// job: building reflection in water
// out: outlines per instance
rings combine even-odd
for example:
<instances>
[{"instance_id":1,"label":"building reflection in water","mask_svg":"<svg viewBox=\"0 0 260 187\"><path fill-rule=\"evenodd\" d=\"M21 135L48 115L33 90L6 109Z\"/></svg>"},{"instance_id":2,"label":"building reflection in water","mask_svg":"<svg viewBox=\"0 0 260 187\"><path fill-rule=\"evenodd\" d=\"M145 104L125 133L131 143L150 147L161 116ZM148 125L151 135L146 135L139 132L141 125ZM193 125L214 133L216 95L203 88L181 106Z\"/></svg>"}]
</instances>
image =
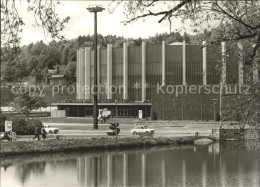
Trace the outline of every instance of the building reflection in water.
<instances>
[{"instance_id":1,"label":"building reflection in water","mask_svg":"<svg viewBox=\"0 0 260 187\"><path fill-rule=\"evenodd\" d=\"M186 187L186 163L184 159L182 161L182 186L185 187Z\"/></svg>"},{"instance_id":2,"label":"building reflection in water","mask_svg":"<svg viewBox=\"0 0 260 187\"><path fill-rule=\"evenodd\" d=\"M146 185L146 154L144 153L142 153L142 186L145 187Z\"/></svg>"},{"instance_id":3,"label":"building reflection in water","mask_svg":"<svg viewBox=\"0 0 260 187\"><path fill-rule=\"evenodd\" d=\"M162 170L161 173L162 171L162 187L165 187L166 185L166 173L165 160L165 159L163 155L162 164L162 168L161 166Z\"/></svg>"},{"instance_id":4,"label":"building reflection in water","mask_svg":"<svg viewBox=\"0 0 260 187\"><path fill-rule=\"evenodd\" d=\"M153 185L158 186L211 186L217 185L226 186L244 186L247 184L250 186L254 186L259 183L259 160L255 153L246 152L234 150L231 151L217 145L211 145L209 146L193 147L181 148L145 150L112 152L101 154L82 155L77 158L78 173L77 174L79 182L81 186L149 186ZM252 160L256 161L256 164L253 164ZM251 160L247 161L248 155Z\"/></svg>"},{"instance_id":5,"label":"building reflection in water","mask_svg":"<svg viewBox=\"0 0 260 187\"><path fill-rule=\"evenodd\" d=\"M160 147L137 150L100 152L78 153L72 153L49 155L33 156L13 158L1 158L1 186L39 186L45 184L53 184L53 186L80 186L78 187L89 186L239 186L259 187L260 178L259 157L259 151L253 150L252 145L246 144L247 146L239 144L235 142L224 142L224 143L205 146L197 146L196 149L192 146L166 147Z\"/></svg>"},{"instance_id":6,"label":"building reflection in water","mask_svg":"<svg viewBox=\"0 0 260 187\"><path fill-rule=\"evenodd\" d=\"M21 164L17 165L15 172L17 177L18 177L22 184L25 184L29 178L31 174L39 175L43 174L45 170L46 163L45 161L43 162L34 162L23 164Z\"/></svg>"},{"instance_id":7,"label":"building reflection in water","mask_svg":"<svg viewBox=\"0 0 260 187\"><path fill-rule=\"evenodd\" d=\"M205 161L203 161L202 166L202 187L206 187L207 185L207 162Z\"/></svg>"},{"instance_id":8,"label":"building reflection in water","mask_svg":"<svg viewBox=\"0 0 260 187\"><path fill-rule=\"evenodd\" d=\"M128 186L128 154L124 153L123 156L123 186Z\"/></svg>"},{"instance_id":9,"label":"building reflection in water","mask_svg":"<svg viewBox=\"0 0 260 187\"><path fill-rule=\"evenodd\" d=\"M113 155L109 154L107 156L107 186L109 186L107 187L112 186L112 156Z\"/></svg>"}]
</instances>

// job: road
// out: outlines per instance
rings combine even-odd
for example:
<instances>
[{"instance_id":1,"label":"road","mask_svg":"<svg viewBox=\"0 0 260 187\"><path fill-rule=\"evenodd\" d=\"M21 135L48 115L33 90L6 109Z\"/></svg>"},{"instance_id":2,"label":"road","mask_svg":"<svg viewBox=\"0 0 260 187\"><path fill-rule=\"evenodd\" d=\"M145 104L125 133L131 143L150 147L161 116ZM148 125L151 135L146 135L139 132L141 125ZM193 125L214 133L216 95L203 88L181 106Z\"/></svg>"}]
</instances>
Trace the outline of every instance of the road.
<instances>
[{"instance_id":1,"label":"road","mask_svg":"<svg viewBox=\"0 0 260 187\"><path fill-rule=\"evenodd\" d=\"M155 129L154 137L166 137L189 136L194 135L196 131L201 135L212 135L212 129L219 128L219 122L209 122L187 121L141 121L141 122L136 119L131 118L129 119L118 119L120 131L119 137L134 137L130 133L130 129L132 129L136 123L143 124ZM115 119L112 119L105 124L99 124L99 129L95 130L93 128L92 119L70 119L64 118L59 120L55 119L47 120L43 120L43 124L47 124L60 129L60 131L57 135L53 134L48 134L46 139L51 139L59 137L62 138L88 138L107 137L106 131L108 131L110 123L115 122ZM31 141L33 136L18 136L17 141Z\"/></svg>"},{"instance_id":2,"label":"road","mask_svg":"<svg viewBox=\"0 0 260 187\"><path fill-rule=\"evenodd\" d=\"M166 122L155 122L145 121L138 124L143 124L155 129L155 136L161 136L165 137L174 136L193 135L197 132L202 135L209 135L212 133L212 129L219 128L219 123L209 123L205 122L201 123L195 122L194 123L190 122L182 122L178 121ZM94 126L90 123L85 124L83 123L45 123L51 125L60 129L59 135L68 137L71 136L79 136L84 137L88 136L91 137L106 136L106 133L109 129L109 123L103 124L99 124L99 129L95 131L92 127ZM124 123L119 125L120 131L120 136L133 136L130 133L130 129L134 128L135 123L125 124Z\"/></svg>"}]
</instances>

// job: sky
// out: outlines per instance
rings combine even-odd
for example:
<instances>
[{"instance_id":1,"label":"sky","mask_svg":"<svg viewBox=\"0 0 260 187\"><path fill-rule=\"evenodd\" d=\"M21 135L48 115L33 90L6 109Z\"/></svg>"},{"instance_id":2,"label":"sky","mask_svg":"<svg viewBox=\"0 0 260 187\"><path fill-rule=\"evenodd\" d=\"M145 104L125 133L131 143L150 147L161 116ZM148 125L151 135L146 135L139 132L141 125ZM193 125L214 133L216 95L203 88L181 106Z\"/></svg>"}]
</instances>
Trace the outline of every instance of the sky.
<instances>
[{"instance_id":1,"label":"sky","mask_svg":"<svg viewBox=\"0 0 260 187\"><path fill-rule=\"evenodd\" d=\"M98 13L98 33L104 35L115 35L122 36L128 38L148 38L149 36L153 36L157 33L162 33L169 32L169 21L163 21L162 23L158 23L158 20L162 17L151 17L141 20L125 25L121 22L127 20L124 14L123 15L124 10L123 6L119 5L112 14L108 12L109 5L113 7L118 3L114 1L112 5L109 4L113 1L85 1L79 0L75 1L63 0L56 10L58 14L61 18L70 17L69 23L65 25L65 29L61 34L65 36L65 39L72 39L76 38L81 35L92 35L94 32L94 15L86 10L87 7L96 4L100 4L105 8L104 12ZM34 17L32 12L27 12L27 6L26 1L21 1L21 4L18 9L21 14L26 25L24 26L23 31L21 35L21 44L26 45L33 42L33 43L38 41L43 40L44 42L51 41L51 38L45 37L42 28L33 26L34 21ZM176 20L172 20L172 32L184 26L181 22L182 21L174 19ZM156 10L163 10L167 8L167 4L172 2L166 2L166 4L162 2L158 2L160 3L156 6ZM188 24L185 24L186 30L189 33L191 29Z\"/></svg>"}]
</instances>

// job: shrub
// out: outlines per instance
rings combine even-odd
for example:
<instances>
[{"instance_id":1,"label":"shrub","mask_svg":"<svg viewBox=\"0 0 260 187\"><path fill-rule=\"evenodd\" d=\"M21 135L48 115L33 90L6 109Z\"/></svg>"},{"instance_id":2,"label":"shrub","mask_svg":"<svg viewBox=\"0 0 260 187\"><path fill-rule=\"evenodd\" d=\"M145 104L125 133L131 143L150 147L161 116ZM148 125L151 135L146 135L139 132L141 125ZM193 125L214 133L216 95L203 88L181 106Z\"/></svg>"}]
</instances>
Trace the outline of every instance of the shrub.
<instances>
[{"instance_id":1,"label":"shrub","mask_svg":"<svg viewBox=\"0 0 260 187\"><path fill-rule=\"evenodd\" d=\"M18 135L31 135L35 134L35 127L41 128L43 124L42 123L40 120L36 119L32 119L26 120L26 118L24 117L18 116L14 116L10 119L13 121L13 131Z\"/></svg>"},{"instance_id":2,"label":"shrub","mask_svg":"<svg viewBox=\"0 0 260 187\"><path fill-rule=\"evenodd\" d=\"M38 119L30 119L28 122L28 133L33 134L35 134L35 129L36 125L39 129L41 129L43 125L41 121Z\"/></svg>"},{"instance_id":3,"label":"shrub","mask_svg":"<svg viewBox=\"0 0 260 187\"><path fill-rule=\"evenodd\" d=\"M17 135L26 135L28 131L27 127L28 128L27 122L25 118L26 117L17 116L13 116L12 118L11 116L12 125L12 129L15 133L16 132Z\"/></svg>"}]
</instances>

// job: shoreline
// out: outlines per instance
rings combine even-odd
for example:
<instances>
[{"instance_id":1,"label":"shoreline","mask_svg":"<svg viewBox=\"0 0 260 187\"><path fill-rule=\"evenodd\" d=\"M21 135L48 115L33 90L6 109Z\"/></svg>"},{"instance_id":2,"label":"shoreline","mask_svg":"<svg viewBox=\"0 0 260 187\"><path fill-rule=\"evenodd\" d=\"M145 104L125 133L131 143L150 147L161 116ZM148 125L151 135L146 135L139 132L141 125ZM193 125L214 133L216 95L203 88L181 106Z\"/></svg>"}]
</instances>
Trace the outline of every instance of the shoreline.
<instances>
[{"instance_id":1,"label":"shoreline","mask_svg":"<svg viewBox=\"0 0 260 187\"><path fill-rule=\"evenodd\" d=\"M194 141L201 138L206 138L213 139L208 136L184 136L182 137L169 137L147 138L103 138L105 137L100 138L82 139L60 139L56 140L34 141L24 142L20 141L14 142L1 142L1 154L0 158L5 157L11 156L15 156L29 154L55 153L62 152L69 152L97 150L120 149L150 147L154 146L177 145L182 145L193 144Z\"/></svg>"}]
</instances>

